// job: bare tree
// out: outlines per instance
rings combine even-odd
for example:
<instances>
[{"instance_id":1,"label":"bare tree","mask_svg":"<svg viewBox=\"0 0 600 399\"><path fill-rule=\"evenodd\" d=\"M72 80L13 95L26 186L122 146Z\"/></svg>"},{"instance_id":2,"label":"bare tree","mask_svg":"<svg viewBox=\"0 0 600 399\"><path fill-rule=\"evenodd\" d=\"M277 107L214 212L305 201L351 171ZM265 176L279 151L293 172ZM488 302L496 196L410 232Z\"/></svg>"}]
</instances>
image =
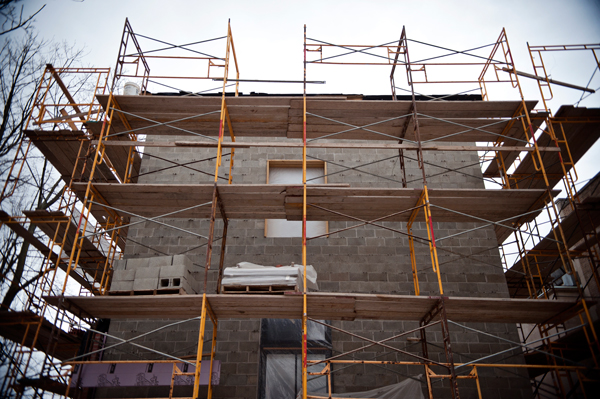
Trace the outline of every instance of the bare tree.
<instances>
[{"instance_id":1,"label":"bare tree","mask_svg":"<svg viewBox=\"0 0 600 399\"><path fill-rule=\"evenodd\" d=\"M31 33L27 33L23 39L17 40L8 37L4 42L0 51L0 102L1 106L0 113L0 159L4 159L17 145L21 139L22 131L26 122L35 91L35 86L41 74L42 66L39 54L44 47L44 43L40 41Z\"/></svg>"},{"instance_id":2,"label":"bare tree","mask_svg":"<svg viewBox=\"0 0 600 399\"><path fill-rule=\"evenodd\" d=\"M2 17L3 21L0 27L0 36L17 30L22 28L25 29L29 29L36 15L37 15L46 7L44 5L34 13L28 16L24 14L24 7L22 4L20 8L15 4L23 0L0 0L0 16Z\"/></svg>"},{"instance_id":3,"label":"bare tree","mask_svg":"<svg viewBox=\"0 0 600 399\"><path fill-rule=\"evenodd\" d=\"M83 55L83 49L76 49L66 43L52 43L39 40L33 32L29 31L21 38L6 37L0 52L0 176L15 185L15 193L10 198L2 198L2 208L14 214L23 209L49 209L60 200L64 183L54 171L48 161L31 150L23 168L21 178L17 181L12 181L13 177L6 174L16 156L17 148L23 137L23 132L30 114L37 86L47 63L51 63L60 68L69 67L80 62ZM1 304L2 309L10 308L18 294L42 276L41 262L33 261L29 253L30 245L20 239L13 233L4 228L0 250L0 276L4 282L1 292L3 296ZM84 78L70 84L74 94L85 91L87 83ZM62 90L49 92L47 100L56 103L61 102ZM35 225L28 225L28 232L35 234Z\"/></svg>"},{"instance_id":4,"label":"bare tree","mask_svg":"<svg viewBox=\"0 0 600 399\"><path fill-rule=\"evenodd\" d=\"M10 276L10 283L0 305L2 309L9 309L18 293L37 281L45 273L43 268L40 264L34 265L27 265L30 243L26 241L21 242L13 234L6 242L6 252L2 254L2 259L1 263L3 268L2 272L3 276ZM42 169L39 175L37 194L33 201L27 208L32 209L48 209L60 200L62 192L62 183L59 178L53 177L49 169L48 161L44 159ZM30 224L27 231L31 234L35 234L35 224ZM30 270L34 273L26 273L26 266L30 266Z\"/></svg>"},{"instance_id":5,"label":"bare tree","mask_svg":"<svg viewBox=\"0 0 600 399\"><path fill-rule=\"evenodd\" d=\"M23 155L18 145L23 138L23 131L31 114L34 98L46 64L51 63L57 68L79 67L83 54L83 49L77 49L67 43L59 43L40 40L36 35L32 23L33 19L43 8L28 17L23 17L23 7L18 11L13 1L0 1L0 182L10 181L9 170L14 161ZM30 310L39 314L39 303L29 301L32 293L38 292L41 283L47 288L55 288L46 286L48 282L41 279L45 273L53 271L45 266L44 256L6 226L0 228L0 310ZM11 195L0 198L2 210L17 216L25 209L44 209L55 210L62 197L64 182L48 161L33 147L29 152L18 180L12 180ZM12 369L27 372L25 364L29 364L29 370L42 371L46 357L33 356L26 361L18 357L20 346L0 336L0 397L12 389L4 385L7 379L3 372ZM82 96L89 98L91 92L87 90L91 83L85 77L65 83L77 101ZM52 103L65 103L61 89L47 92L47 100ZM43 234L32 224L24 224L29 233L41 238Z\"/></svg>"}]
</instances>

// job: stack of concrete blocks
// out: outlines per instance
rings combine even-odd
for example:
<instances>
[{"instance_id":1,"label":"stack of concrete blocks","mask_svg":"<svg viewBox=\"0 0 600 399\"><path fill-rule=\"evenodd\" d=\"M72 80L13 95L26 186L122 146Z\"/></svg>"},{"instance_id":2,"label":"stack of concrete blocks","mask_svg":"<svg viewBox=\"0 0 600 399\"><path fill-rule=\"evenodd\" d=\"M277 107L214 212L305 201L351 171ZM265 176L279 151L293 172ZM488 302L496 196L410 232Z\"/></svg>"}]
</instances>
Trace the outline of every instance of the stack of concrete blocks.
<instances>
[{"instance_id":1,"label":"stack of concrete blocks","mask_svg":"<svg viewBox=\"0 0 600 399\"><path fill-rule=\"evenodd\" d=\"M200 285L198 272L194 272L191 260L186 255L176 255L172 256L165 256L146 258L135 258L116 261L114 265L114 272L110 292L123 291L130 291L167 290L182 289L187 294L198 294Z\"/></svg>"}]
</instances>

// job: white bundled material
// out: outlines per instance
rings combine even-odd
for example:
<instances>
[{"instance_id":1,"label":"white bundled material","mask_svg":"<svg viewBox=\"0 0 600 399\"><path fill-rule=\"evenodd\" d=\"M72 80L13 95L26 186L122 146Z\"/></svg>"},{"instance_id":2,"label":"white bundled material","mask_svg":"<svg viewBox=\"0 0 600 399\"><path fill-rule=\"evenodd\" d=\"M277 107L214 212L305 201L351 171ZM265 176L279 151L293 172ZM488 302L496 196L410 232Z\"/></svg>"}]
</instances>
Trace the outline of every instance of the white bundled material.
<instances>
[{"instance_id":1,"label":"white bundled material","mask_svg":"<svg viewBox=\"0 0 600 399\"><path fill-rule=\"evenodd\" d=\"M222 281L222 286L226 287L239 286L263 286L274 285L293 286L299 288L297 289L303 291L303 276L304 266L300 265L280 266L264 266L255 264L248 262L240 262L234 267L229 267L224 269ZM307 282L307 288L311 290L318 290L317 279L317 274L313 266L307 264L306 268L307 272L306 278Z\"/></svg>"}]
</instances>

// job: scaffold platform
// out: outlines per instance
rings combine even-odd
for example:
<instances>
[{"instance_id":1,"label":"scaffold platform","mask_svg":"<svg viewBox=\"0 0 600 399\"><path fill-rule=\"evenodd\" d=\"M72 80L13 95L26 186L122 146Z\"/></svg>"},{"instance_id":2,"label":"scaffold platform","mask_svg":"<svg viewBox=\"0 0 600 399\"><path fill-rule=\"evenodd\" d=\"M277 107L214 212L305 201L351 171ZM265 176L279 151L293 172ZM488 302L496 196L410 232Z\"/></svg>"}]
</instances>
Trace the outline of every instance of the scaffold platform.
<instances>
[{"instance_id":1,"label":"scaffold platform","mask_svg":"<svg viewBox=\"0 0 600 399\"><path fill-rule=\"evenodd\" d=\"M332 320L400 320L420 321L436 306L440 298L435 296L390 295L341 293L307 293L307 301L308 311L312 318ZM575 314L579 309L577 304L571 300L548 301L525 299L444 297L447 318L457 322L528 323L543 323L557 317L566 317ZM144 296L115 297L111 296L80 297L64 297L63 307L76 315L87 317L110 318L163 318L167 315L172 318L191 318L199 315L202 308L203 295L165 295L159 296L148 295ZM297 319L302 317L303 297L300 293L289 292L275 297L271 295L211 294L206 295L209 306L218 319L231 318L278 318ZM57 306L60 297L44 297L48 303Z\"/></svg>"}]
</instances>

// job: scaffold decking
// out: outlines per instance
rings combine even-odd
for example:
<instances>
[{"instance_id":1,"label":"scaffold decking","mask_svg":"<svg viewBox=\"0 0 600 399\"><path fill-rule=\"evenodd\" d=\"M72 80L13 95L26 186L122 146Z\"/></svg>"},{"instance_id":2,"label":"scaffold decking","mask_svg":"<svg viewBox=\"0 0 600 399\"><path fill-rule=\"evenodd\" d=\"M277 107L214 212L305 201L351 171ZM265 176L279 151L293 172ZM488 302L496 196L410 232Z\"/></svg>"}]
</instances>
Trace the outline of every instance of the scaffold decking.
<instances>
[{"instance_id":1,"label":"scaffold decking","mask_svg":"<svg viewBox=\"0 0 600 399\"><path fill-rule=\"evenodd\" d=\"M211 201L215 185L211 184L122 184L98 183L91 186L102 200L96 200L91 212L101 217L105 204L124 216L155 217L176 211L171 217L178 218L209 218L211 210L209 206L199 206ZM382 218L386 221L409 221L413 208L418 207L423 190L419 188L360 188L311 185L307 190L307 200L310 205L306 220L349 220L353 218L370 219ZM434 206L431 213L439 222L447 222L483 220L501 224L516 219L533 220L546 199L546 190L534 189L528 190L442 189L429 189L429 197ZM302 186L261 184L247 184L217 185L225 214L229 219L253 219L270 218L294 220L301 220ZM73 183L73 190L83 197L87 183ZM558 195L559 190L552 190L552 196Z\"/></svg>"},{"instance_id":2,"label":"scaffold decking","mask_svg":"<svg viewBox=\"0 0 600 399\"><path fill-rule=\"evenodd\" d=\"M312 318L327 320L399 320L422 321L439 301L441 297L427 296L335 293L307 293L307 306ZM543 323L557 317L566 319L575 315L580 308L574 300L541 301L529 299L445 297L444 301L448 319L458 322L523 323ZM63 306L74 314L85 317L104 318L164 318L168 313L169 317L185 319L197 316L202 310L203 295L142 295L138 296L63 297ZM278 318L295 319L302 310L302 295L292 292L277 296L267 295L206 294L209 307L219 320L229 318ZM58 305L58 297L45 297L51 305Z\"/></svg>"}]
</instances>

